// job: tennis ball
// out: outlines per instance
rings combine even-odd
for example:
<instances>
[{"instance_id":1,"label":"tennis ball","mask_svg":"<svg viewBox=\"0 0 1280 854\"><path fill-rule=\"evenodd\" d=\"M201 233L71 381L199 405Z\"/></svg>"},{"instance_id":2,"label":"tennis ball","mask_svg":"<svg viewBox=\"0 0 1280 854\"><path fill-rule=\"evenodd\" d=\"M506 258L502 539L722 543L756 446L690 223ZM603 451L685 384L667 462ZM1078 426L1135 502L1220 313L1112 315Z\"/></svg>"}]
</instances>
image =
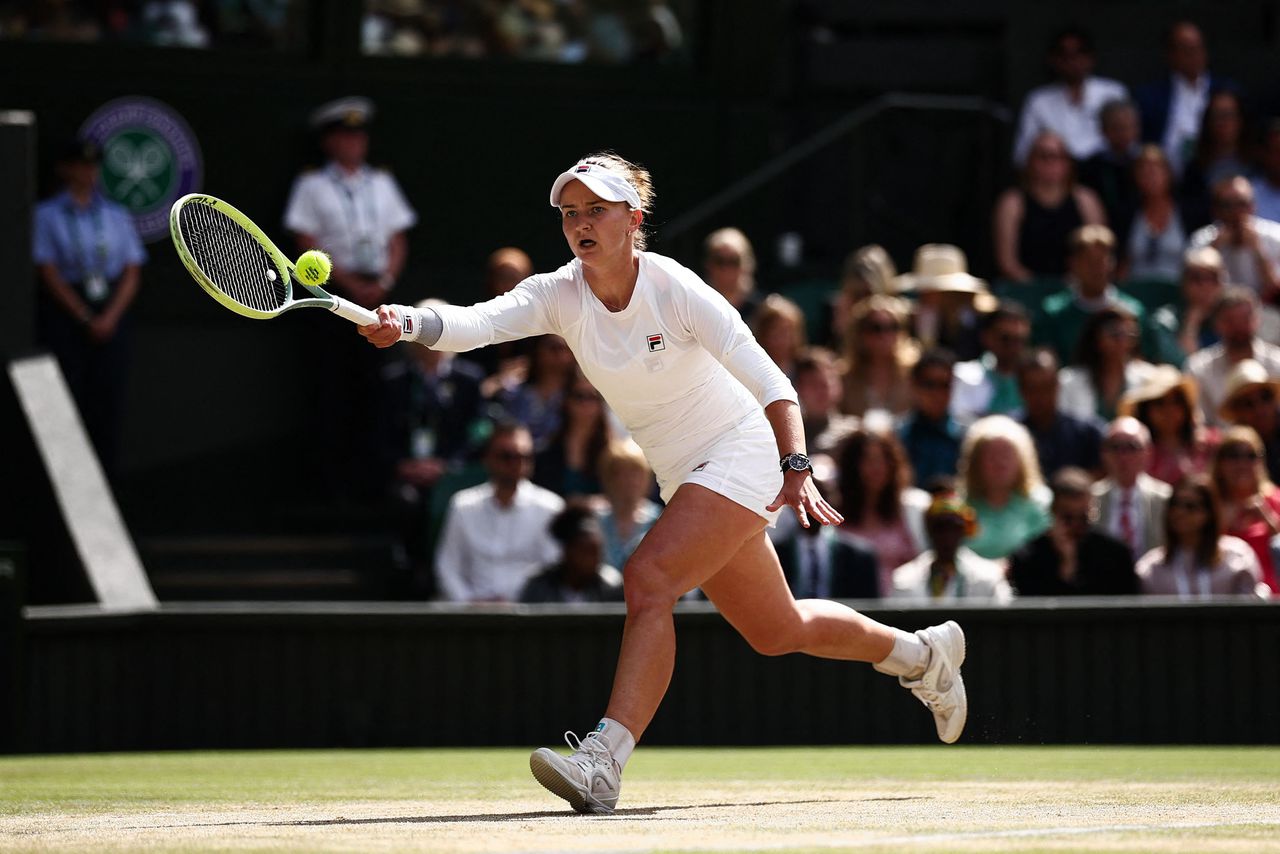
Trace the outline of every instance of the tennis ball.
<instances>
[{"instance_id":1,"label":"tennis ball","mask_svg":"<svg viewBox=\"0 0 1280 854\"><path fill-rule=\"evenodd\" d=\"M309 250L300 256L295 265L296 271L302 281L306 284L318 286L324 284L329 278L331 271L331 262L328 255L318 250Z\"/></svg>"}]
</instances>

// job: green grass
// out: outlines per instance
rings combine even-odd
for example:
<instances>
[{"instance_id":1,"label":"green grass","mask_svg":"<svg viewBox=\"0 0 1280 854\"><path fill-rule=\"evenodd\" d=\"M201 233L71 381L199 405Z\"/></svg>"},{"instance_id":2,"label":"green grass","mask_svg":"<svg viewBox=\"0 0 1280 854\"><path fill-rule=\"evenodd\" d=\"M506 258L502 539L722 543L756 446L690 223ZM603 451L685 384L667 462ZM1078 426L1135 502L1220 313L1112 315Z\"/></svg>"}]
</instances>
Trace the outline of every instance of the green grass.
<instances>
[{"instance_id":1,"label":"green grass","mask_svg":"<svg viewBox=\"0 0 1280 854\"><path fill-rule=\"evenodd\" d=\"M528 788L527 749L407 750L247 751L36 756L0 758L0 816L53 808L84 810L144 808L184 804L326 802L358 799L419 800L437 797L478 797L506 785ZM1280 748L1098 747L938 747L838 747L738 749L641 749L628 767L628 779L721 783L735 781L907 781L930 780L1001 782L1028 780L1059 781L1280 783Z\"/></svg>"}]
</instances>

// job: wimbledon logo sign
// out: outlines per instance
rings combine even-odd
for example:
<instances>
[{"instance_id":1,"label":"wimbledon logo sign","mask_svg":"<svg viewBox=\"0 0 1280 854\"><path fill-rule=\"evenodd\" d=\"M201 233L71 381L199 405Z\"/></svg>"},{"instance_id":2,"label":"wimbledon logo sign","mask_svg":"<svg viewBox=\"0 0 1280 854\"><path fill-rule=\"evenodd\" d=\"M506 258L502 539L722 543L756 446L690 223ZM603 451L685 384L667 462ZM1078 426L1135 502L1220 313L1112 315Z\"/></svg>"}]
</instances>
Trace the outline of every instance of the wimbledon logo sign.
<instances>
[{"instance_id":1,"label":"wimbledon logo sign","mask_svg":"<svg viewBox=\"0 0 1280 854\"><path fill-rule=\"evenodd\" d=\"M101 179L103 193L132 212L141 240L151 243L167 235L169 209L180 196L199 190L202 179L202 159L198 143L189 126L179 114L162 102L146 97L125 97L108 102L93 113L80 128L80 137L95 143L102 152Z\"/></svg>"}]
</instances>

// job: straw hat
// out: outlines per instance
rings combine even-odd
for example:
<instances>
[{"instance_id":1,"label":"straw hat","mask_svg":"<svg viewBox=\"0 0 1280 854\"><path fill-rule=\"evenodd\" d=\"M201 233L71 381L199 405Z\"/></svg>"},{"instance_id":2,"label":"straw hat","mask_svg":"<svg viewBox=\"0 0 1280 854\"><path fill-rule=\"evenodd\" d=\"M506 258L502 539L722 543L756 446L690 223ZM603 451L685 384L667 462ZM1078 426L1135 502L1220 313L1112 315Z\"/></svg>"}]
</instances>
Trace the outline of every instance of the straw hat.
<instances>
[{"instance_id":1,"label":"straw hat","mask_svg":"<svg viewBox=\"0 0 1280 854\"><path fill-rule=\"evenodd\" d=\"M1223 401L1219 409L1219 415L1228 422L1233 421L1233 399L1242 392L1248 391L1260 386L1271 388L1275 394L1280 395L1280 381L1270 376L1265 367L1255 360L1247 359L1238 363L1227 376Z\"/></svg>"},{"instance_id":2,"label":"straw hat","mask_svg":"<svg viewBox=\"0 0 1280 854\"><path fill-rule=\"evenodd\" d=\"M1137 410L1142 403L1160 399L1174 389L1182 388L1191 411L1195 416L1199 411L1197 407L1198 388L1194 379L1170 365L1158 365L1145 383L1126 392L1117 405L1117 417L1136 416Z\"/></svg>"},{"instance_id":3,"label":"straw hat","mask_svg":"<svg viewBox=\"0 0 1280 854\"><path fill-rule=\"evenodd\" d=\"M931 292L953 292L983 294L988 293L986 281L968 274L966 256L959 247L948 244L925 244L916 249L912 272L895 277L894 282L898 293L913 291L920 293Z\"/></svg>"}]
</instances>

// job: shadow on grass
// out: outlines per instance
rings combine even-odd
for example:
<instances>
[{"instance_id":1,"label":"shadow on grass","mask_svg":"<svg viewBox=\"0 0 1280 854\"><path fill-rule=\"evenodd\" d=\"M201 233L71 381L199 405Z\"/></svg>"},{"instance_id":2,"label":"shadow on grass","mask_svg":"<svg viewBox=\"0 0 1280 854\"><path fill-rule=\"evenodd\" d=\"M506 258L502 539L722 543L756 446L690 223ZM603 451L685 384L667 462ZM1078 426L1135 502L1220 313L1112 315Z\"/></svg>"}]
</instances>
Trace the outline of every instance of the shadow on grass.
<instances>
[{"instance_id":1,"label":"shadow on grass","mask_svg":"<svg viewBox=\"0 0 1280 854\"><path fill-rule=\"evenodd\" d=\"M409 823L425 823L429 824L524 821L538 819L574 817L576 813L562 809L527 812L451 815L405 816L319 819L293 821L240 821L168 825L164 827L219 827L242 826L282 827L314 827ZM671 814L694 810L754 808L776 806L825 804L831 805L897 801L930 800L932 796L895 796L852 799L823 799L699 804L619 809L608 815L592 815L585 818L694 820Z\"/></svg>"}]
</instances>

